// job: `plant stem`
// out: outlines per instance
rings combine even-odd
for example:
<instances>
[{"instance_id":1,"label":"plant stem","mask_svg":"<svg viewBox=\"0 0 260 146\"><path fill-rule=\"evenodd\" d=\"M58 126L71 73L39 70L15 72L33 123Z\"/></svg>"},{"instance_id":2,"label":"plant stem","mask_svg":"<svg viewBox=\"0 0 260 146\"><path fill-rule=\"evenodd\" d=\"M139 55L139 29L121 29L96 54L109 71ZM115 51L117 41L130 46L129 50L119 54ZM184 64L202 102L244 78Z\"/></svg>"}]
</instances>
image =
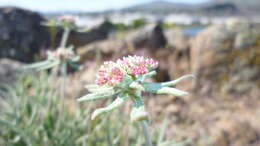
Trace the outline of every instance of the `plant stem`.
<instances>
[{"instance_id":1,"label":"plant stem","mask_svg":"<svg viewBox=\"0 0 260 146\"><path fill-rule=\"evenodd\" d=\"M146 146L153 146L152 143L151 137L150 134L148 125L147 121L143 120L144 121L140 121L142 127L144 132Z\"/></svg>"},{"instance_id":2,"label":"plant stem","mask_svg":"<svg viewBox=\"0 0 260 146\"><path fill-rule=\"evenodd\" d=\"M108 126L106 128L107 132L105 133L107 133L107 137L108 145L112 146L113 144L111 137L111 132L110 134L111 130L110 132L110 126L111 122L110 124L110 119L108 116L107 120L107 124Z\"/></svg>"},{"instance_id":3,"label":"plant stem","mask_svg":"<svg viewBox=\"0 0 260 146\"><path fill-rule=\"evenodd\" d=\"M66 78L67 80L67 64L66 63L62 63L61 68L61 78L62 78L60 93L61 98L65 99L63 98L65 98L65 94L67 82Z\"/></svg>"},{"instance_id":4,"label":"plant stem","mask_svg":"<svg viewBox=\"0 0 260 146\"><path fill-rule=\"evenodd\" d=\"M61 42L60 47L61 47L65 48L67 43L70 32L70 28L64 28L64 32L63 33Z\"/></svg>"},{"instance_id":5,"label":"plant stem","mask_svg":"<svg viewBox=\"0 0 260 146\"><path fill-rule=\"evenodd\" d=\"M59 106L60 106L59 109L59 118L58 118L55 132L58 132L60 129L61 127L62 129L61 124L64 116L63 112L64 113L65 104L64 100L65 102L64 98L65 100L66 86L67 84L66 83L67 79L66 81L67 73L67 67L66 63L62 63L60 67L61 78L60 87L60 98L62 99L59 99L61 102Z\"/></svg>"},{"instance_id":6,"label":"plant stem","mask_svg":"<svg viewBox=\"0 0 260 146\"><path fill-rule=\"evenodd\" d=\"M63 99L65 96L66 85L67 69L67 63L65 62L61 64L61 70L62 80L60 94ZM60 47L65 48L66 48L66 46L68 39L71 29L67 27L65 27L64 30L62 37L61 44L60 42Z\"/></svg>"}]
</instances>

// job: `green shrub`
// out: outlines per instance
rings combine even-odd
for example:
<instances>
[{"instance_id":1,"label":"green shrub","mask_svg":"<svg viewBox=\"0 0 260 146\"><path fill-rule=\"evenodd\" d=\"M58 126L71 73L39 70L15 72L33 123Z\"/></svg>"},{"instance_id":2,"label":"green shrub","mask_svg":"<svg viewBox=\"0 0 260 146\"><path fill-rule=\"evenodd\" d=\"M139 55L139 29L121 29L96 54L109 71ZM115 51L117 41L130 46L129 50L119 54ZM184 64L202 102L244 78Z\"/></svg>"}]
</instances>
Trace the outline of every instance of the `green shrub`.
<instances>
[{"instance_id":1,"label":"green shrub","mask_svg":"<svg viewBox=\"0 0 260 146\"><path fill-rule=\"evenodd\" d=\"M177 25L173 23L169 23L165 22L162 24L162 27L167 29L176 27Z\"/></svg>"},{"instance_id":2,"label":"green shrub","mask_svg":"<svg viewBox=\"0 0 260 146\"><path fill-rule=\"evenodd\" d=\"M123 23L115 23L113 24L116 30L121 31L125 31L129 29L129 27Z\"/></svg>"},{"instance_id":3,"label":"green shrub","mask_svg":"<svg viewBox=\"0 0 260 146\"><path fill-rule=\"evenodd\" d=\"M141 18L133 20L132 24L131 25L133 29L134 27L134 29L142 27L147 24L147 20L144 18Z\"/></svg>"}]
</instances>

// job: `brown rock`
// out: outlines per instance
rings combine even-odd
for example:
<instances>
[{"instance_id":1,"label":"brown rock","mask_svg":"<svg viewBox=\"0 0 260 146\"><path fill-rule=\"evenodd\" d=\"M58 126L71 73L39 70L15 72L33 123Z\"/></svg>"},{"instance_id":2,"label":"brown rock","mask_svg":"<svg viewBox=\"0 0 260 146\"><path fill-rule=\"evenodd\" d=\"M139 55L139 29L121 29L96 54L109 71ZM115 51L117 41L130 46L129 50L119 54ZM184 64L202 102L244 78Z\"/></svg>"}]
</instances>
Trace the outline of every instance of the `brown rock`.
<instances>
[{"instance_id":1,"label":"brown rock","mask_svg":"<svg viewBox=\"0 0 260 146\"><path fill-rule=\"evenodd\" d=\"M128 42L132 42L134 48L147 48L152 50L162 48L166 46L167 42L166 38L165 38L163 30L160 23L158 24L154 24L148 25L136 31L129 35L129 36L127 39Z\"/></svg>"},{"instance_id":2,"label":"brown rock","mask_svg":"<svg viewBox=\"0 0 260 146\"><path fill-rule=\"evenodd\" d=\"M128 54L129 51L125 41L121 39L115 38L108 38L107 40L99 41L84 46L77 49L78 54L81 56L81 62L84 62L88 60L95 60L95 59L100 61L117 59L117 58L122 56Z\"/></svg>"},{"instance_id":3,"label":"brown rock","mask_svg":"<svg viewBox=\"0 0 260 146\"><path fill-rule=\"evenodd\" d=\"M168 45L173 48L179 50L186 50L188 49L190 45L189 43L190 41L189 42L189 37L185 35L183 31L181 29L177 28L173 29L170 29L165 32L165 35L167 39Z\"/></svg>"},{"instance_id":4,"label":"brown rock","mask_svg":"<svg viewBox=\"0 0 260 146\"><path fill-rule=\"evenodd\" d=\"M204 82L210 82L209 86L216 87L215 90L226 92L233 93L244 93L248 92L251 87L256 85L260 83L258 75L256 75L260 73L260 67L255 55L259 56L260 52L259 50L260 46L255 39L250 39L250 41L241 38L247 36L251 38L257 38L257 34L251 32L255 32L254 26L246 23L236 25L230 22L229 23L217 25L210 26L200 33L192 40L191 55L191 64L192 70L197 77L196 87L199 88L207 83Z\"/></svg>"},{"instance_id":5,"label":"brown rock","mask_svg":"<svg viewBox=\"0 0 260 146\"><path fill-rule=\"evenodd\" d=\"M33 62L35 55L39 54L41 49L48 47L50 43L50 37L48 31L42 24L45 20L42 16L35 12L14 7L1 7L0 10L0 57L5 57L14 59L25 62Z\"/></svg>"},{"instance_id":6,"label":"brown rock","mask_svg":"<svg viewBox=\"0 0 260 146\"><path fill-rule=\"evenodd\" d=\"M0 86L5 87L14 85L15 81L16 82L18 74L19 74L19 69L21 68L22 64L21 62L20 64L20 62L8 59L0 59ZM1 90L3 89L1 87L0 92L0 97L5 97L3 96L5 92Z\"/></svg>"},{"instance_id":7,"label":"brown rock","mask_svg":"<svg viewBox=\"0 0 260 146\"><path fill-rule=\"evenodd\" d=\"M70 36L69 37L68 44L73 44L77 49L77 47L81 47L91 43L94 42L107 39L113 28L113 25L108 21L104 21L103 23L98 26L94 28L93 28L87 32L77 32L75 31L71 32Z\"/></svg>"},{"instance_id":8,"label":"brown rock","mask_svg":"<svg viewBox=\"0 0 260 146\"><path fill-rule=\"evenodd\" d=\"M211 138L212 136L213 140L213 144L211 145L218 146L248 146L256 141L258 137L256 132L255 130L249 123L245 122L241 122L236 120L228 119L221 119L217 121L210 127Z\"/></svg>"}]
</instances>

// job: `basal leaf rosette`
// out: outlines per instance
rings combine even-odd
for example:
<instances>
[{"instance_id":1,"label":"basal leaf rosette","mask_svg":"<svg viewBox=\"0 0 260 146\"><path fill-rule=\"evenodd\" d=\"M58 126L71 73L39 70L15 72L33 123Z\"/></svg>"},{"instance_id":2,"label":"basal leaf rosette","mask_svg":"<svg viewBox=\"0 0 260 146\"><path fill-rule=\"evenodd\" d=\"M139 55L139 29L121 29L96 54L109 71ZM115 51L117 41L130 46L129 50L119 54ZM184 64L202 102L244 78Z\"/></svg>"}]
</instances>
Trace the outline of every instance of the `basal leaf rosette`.
<instances>
[{"instance_id":1,"label":"basal leaf rosette","mask_svg":"<svg viewBox=\"0 0 260 146\"><path fill-rule=\"evenodd\" d=\"M172 81L160 83L148 82L144 80L157 74L155 70L158 66L158 61L154 60L150 58L146 58L142 56L128 56L118 60L114 62L112 61L105 62L100 68L97 73L96 84L86 86L90 93L78 99L78 101L88 101L108 98L112 97L117 96L115 100L111 104L106 107L95 110L91 118L94 119L102 114L110 112L118 108L123 105L126 99L131 99L133 102L133 109L131 113L131 121L136 122L134 121L148 120L148 114L145 110L144 103L141 97L142 92L146 92L158 94L167 94L177 96L183 96L188 94L187 92L179 90L175 88L169 87L175 85L179 82L193 77L193 75L187 75Z\"/></svg>"}]
</instances>

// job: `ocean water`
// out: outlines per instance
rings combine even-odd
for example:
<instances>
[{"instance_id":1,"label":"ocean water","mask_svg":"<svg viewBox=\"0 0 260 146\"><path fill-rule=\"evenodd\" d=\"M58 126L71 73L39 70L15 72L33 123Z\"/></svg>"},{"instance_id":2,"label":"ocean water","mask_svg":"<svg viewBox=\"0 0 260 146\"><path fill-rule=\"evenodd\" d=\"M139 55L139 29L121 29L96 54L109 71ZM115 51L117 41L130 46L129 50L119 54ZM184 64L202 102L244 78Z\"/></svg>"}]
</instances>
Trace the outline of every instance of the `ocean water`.
<instances>
[{"instance_id":1,"label":"ocean water","mask_svg":"<svg viewBox=\"0 0 260 146\"><path fill-rule=\"evenodd\" d=\"M191 26L193 27L188 27L183 29L184 33L188 36L195 36L196 35L206 27L202 26Z\"/></svg>"}]
</instances>

